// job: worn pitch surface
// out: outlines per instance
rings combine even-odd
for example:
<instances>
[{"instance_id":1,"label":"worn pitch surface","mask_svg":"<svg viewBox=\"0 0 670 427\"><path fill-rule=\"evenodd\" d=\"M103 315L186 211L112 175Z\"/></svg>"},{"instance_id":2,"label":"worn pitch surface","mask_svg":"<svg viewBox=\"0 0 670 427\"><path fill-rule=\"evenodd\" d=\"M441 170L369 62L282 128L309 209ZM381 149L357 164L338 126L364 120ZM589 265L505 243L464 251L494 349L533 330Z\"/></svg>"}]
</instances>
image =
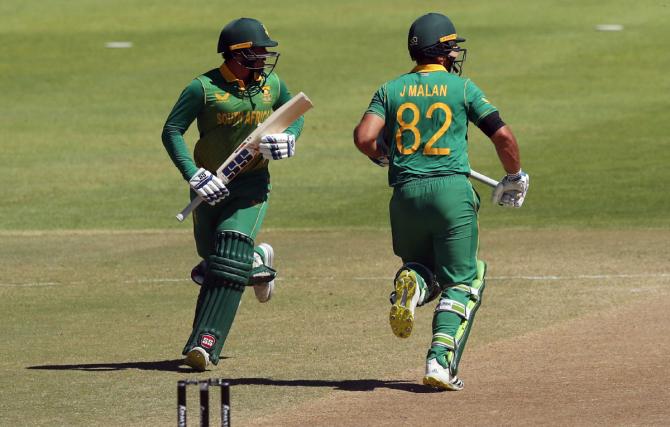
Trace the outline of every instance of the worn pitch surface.
<instances>
[{"instance_id":1,"label":"worn pitch surface","mask_svg":"<svg viewBox=\"0 0 670 427\"><path fill-rule=\"evenodd\" d=\"M508 318L491 319L485 313L498 303L495 299L505 300L503 288L517 281L524 284L518 299L525 304L539 304L536 310L544 312L548 303L561 312L573 311L566 295L551 302L544 297L549 286L567 283L566 292L573 295L586 288L600 289L602 305L596 296L586 310L569 319L556 322L546 318L538 321L541 327L527 325L532 331L492 340L484 344L475 339L463 361L461 373L466 385L462 392L432 392L417 385L423 373L421 368L402 370L385 381L370 381L367 388L334 390L326 397L250 422L244 425L442 425L456 421L470 425L666 425L670 418L667 355L670 351L670 274L667 270L668 250L663 242L669 237L666 231L602 231L598 232L568 231L501 231L484 235L484 255L492 260L490 274L500 279L488 281L488 294L477 325L506 330L505 323L518 321L523 310L508 312ZM612 305L611 296L616 288L630 294ZM408 362L400 359L397 367L407 366Z\"/></svg>"},{"instance_id":2,"label":"worn pitch surface","mask_svg":"<svg viewBox=\"0 0 670 427\"><path fill-rule=\"evenodd\" d=\"M473 349L468 356L468 368L462 371L467 387L461 392L441 392L431 393L424 389L408 387L422 375L420 368L398 373L396 378L371 390L359 391L333 391L329 396L245 425L332 425L349 426L372 425L407 425L442 426L454 419L471 426L509 425L667 425L670 414L667 404L670 398L667 382L670 372L667 363L667 355L670 350L670 298L666 294L654 301L643 301L586 315L580 318L517 337L506 339Z\"/></svg>"}]
</instances>

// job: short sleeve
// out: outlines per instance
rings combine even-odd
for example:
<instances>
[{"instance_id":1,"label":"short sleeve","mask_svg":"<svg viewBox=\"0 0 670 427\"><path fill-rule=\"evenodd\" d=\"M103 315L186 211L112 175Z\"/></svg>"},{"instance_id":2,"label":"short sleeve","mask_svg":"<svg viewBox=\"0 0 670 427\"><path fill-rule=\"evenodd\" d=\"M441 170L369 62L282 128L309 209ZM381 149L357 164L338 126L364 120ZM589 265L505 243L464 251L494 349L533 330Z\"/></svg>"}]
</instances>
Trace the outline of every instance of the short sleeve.
<instances>
[{"instance_id":1,"label":"short sleeve","mask_svg":"<svg viewBox=\"0 0 670 427\"><path fill-rule=\"evenodd\" d=\"M483 118L495 111L497 111L497 108L491 104L479 87L476 86L471 80L467 80L464 87L466 104L468 119L477 126L479 121Z\"/></svg>"},{"instance_id":2,"label":"short sleeve","mask_svg":"<svg viewBox=\"0 0 670 427\"><path fill-rule=\"evenodd\" d=\"M386 112L386 85L384 85L377 90L373 96L371 101L365 113L371 113L377 115L385 120Z\"/></svg>"}]
</instances>

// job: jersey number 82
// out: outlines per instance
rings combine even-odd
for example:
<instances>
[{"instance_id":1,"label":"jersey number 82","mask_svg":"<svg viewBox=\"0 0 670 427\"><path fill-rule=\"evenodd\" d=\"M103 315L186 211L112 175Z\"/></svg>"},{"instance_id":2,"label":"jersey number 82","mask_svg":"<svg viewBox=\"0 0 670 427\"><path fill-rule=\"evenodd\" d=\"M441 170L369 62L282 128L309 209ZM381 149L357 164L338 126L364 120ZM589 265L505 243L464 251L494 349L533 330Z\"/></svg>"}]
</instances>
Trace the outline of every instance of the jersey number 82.
<instances>
[{"instance_id":1,"label":"jersey number 82","mask_svg":"<svg viewBox=\"0 0 670 427\"><path fill-rule=\"evenodd\" d=\"M407 102L400 105L396 114L399 127L395 135L396 147L399 153L403 155L409 155L418 151L421 145L421 134L419 130L416 126L421 118L421 114L416 104ZM450 108L446 103L438 102L431 105L426 112L425 117L431 119L436 110L442 110L445 114L445 119L440 128L432 135L423 148L423 155L450 155L450 149L447 147L435 147L436 143L440 138L450 127L452 120L452 112ZM412 133L414 138L413 144L409 147L404 147L402 139L402 133L407 131ZM403 119L403 113L409 109L412 113L412 119L408 122Z\"/></svg>"}]
</instances>

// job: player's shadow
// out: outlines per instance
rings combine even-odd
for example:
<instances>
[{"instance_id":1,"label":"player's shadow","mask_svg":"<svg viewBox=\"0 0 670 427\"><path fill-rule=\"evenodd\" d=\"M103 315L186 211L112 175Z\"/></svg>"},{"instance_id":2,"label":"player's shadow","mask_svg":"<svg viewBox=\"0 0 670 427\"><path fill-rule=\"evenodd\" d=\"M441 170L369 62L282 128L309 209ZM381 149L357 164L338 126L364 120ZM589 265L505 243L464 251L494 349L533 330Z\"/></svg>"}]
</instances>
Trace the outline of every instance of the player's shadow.
<instances>
[{"instance_id":1,"label":"player's shadow","mask_svg":"<svg viewBox=\"0 0 670 427\"><path fill-rule=\"evenodd\" d=\"M239 378L235 379L223 379L232 385L254 385L292 387L326 387L346 391L373 391L376 389L390 389L416 393L427 393L442 392L431 387L404 380L386 380L368 379L346 380L315 380L303 379L287 380L263 378Z\"/></svg>"},{"instance_id":2,"label":"player's shadow","mask_svg":"<svg viewBox=\"0 0 670 427\"><path fill-rule=\"evenodd\" d=\"M183 359L173 359L175 360L153 361L125 362L119 363L102 363L80 364L48 365L29 366L25 369L44 370L66 370L89 371L99 372L104 371L115 371L133 369L151 371L181 372L186 373L191 373L195 371L184 365Z\"/></svg>"},{"instance_id":3,"label":"player's shadow","mask_svg":"<svg viewBox=\"0 0 670 427\"><path fill-rule=\"evenodd\" d=\"M382 380L372 379L338 380L287 379L251 378L224 379L224 380L232 385L299 387L322 387L345 391L373 391L377 389L390 389L416 393L429 393L436 392L436 390L416 383L403 380ZM195 373L192 369L183 364L183 359L175 359L174 360L135 362L47 365L29 366L25 369L38 370L49 370L64 371L71 370L96 372L130 370L129 369L186 373Z\"/></svg>"}]
</instances>

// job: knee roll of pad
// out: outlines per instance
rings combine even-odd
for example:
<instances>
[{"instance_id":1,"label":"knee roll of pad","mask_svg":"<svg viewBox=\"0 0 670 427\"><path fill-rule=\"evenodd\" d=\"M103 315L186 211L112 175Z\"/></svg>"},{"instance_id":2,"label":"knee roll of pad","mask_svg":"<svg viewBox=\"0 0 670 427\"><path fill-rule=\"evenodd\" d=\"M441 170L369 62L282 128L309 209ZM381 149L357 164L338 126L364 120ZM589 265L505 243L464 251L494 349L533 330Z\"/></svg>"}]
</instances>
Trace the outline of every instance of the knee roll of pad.
<instances>
[{"instance_id":1,"label":"knee roll of pad","mask_svg":"<svg viewBox=\"0 0 670 427\"><path fill-rule=\"evenodd\" d=\"M224 231L217 234L216 240L215 253L207 258L207 270L205 274L205 286L216 287L230 287L242 290L248 282L252 268L254 247L253 239L241 233L234 231Z\"/></svg>"}]
</instances>

